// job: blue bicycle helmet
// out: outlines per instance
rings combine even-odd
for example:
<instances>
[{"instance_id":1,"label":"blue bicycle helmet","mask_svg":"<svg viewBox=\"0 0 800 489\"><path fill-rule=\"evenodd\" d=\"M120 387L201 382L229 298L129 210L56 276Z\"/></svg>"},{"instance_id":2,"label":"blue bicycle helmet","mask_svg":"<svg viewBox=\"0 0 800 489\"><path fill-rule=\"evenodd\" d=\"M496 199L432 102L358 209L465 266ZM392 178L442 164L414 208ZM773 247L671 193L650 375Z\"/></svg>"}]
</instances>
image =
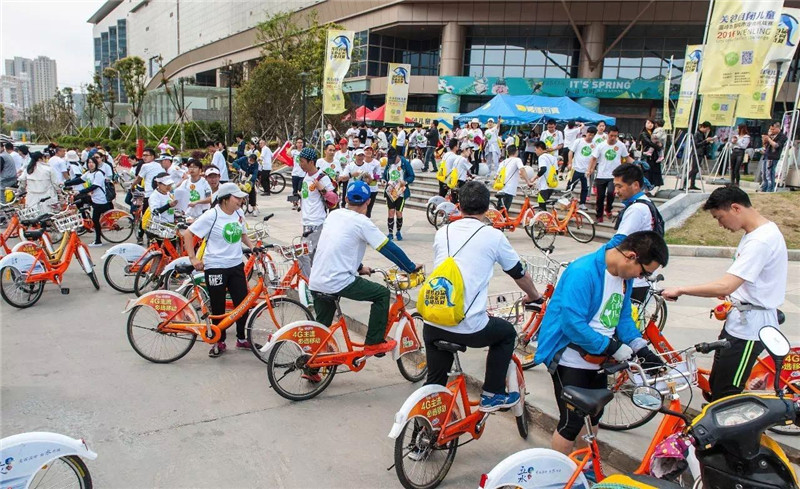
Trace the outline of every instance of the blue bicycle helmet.
<instances>
[{"instance_id":1,"label":"blue bicycle helmet","mask_svg":"<svg viewBox=\"0 0 800 489\"><path fill-rule=\"evenodd\" d=\"M348 201L356 205L360 205L368 202L371 196L371 191L369 185L362 181L354 181L348 185L346 195Z\"/></svg>"}]
</instances>

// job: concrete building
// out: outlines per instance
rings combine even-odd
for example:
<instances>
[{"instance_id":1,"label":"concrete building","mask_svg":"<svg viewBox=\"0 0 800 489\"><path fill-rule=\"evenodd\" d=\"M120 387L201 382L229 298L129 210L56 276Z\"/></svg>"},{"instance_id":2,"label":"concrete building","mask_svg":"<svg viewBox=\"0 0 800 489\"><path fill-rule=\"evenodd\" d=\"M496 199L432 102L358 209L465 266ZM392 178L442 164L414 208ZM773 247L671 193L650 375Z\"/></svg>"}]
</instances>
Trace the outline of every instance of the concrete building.
<instances>
[{"instance_id":1,"label":"concrete building","mask_svg":"<svg viewBox=\"0 0 800 489\"><path fill-rule=\"evenodd\" d=\"M31 107L33 98L31 86L32 76L32 60L20 57L13 57L15 58L5 60L5 79L2 83L3 88L0 97L0 103L7 107L21 112Z\"/></svg>"},{"instance_id":2,"label":"concrete building","mask_svg":"<svg viewBox=\"0 0 800 489\"><path fill-rule=\"evenodd\" d=\"M110 0L97 12L127 10L129 52L149 61L150 89L159 86L157 59L161 58L165 74L172 78L193 76L200 85L221 86L219 70L228 64L250 63L260 58L255 25L280 9L314 13L321 23L336 22L356 32L360 61L352 67L346 84L354 101L373 107L384 103L387 62L406 62L412 64L409 111L467 112L483 104L496 93L566 95L601 113L617 117L624 132L639 132L645 117L660 117L664 82L670 58L674 58L673 78L679 81L686 44L701 43L710 0L564 0L482 0L344 0L213 3L205 2ZM797 56L778 100L793 99L798 69ZM800 7L800 1L790 0L786 6Z\"/></svg>"},{"instance_id":3,"label":"concrete building","mask_svg":"<svg viewBox=\"0 0 800 489\"><path fill-rule=\"evenodd\" d=\"M94 72L101 75L104 69L111 66L118 60L128 56L127 14L131 8L130 2L116 1L108 1L87 21L93 25L94 65ZM127 98L120 80L116 80L113 89L117 103L127 103ZM104 80L103 88L106 92L111 88L108 81Z\"/></svg>"},{"instance_id":4,"label":"concrete building","mask_svg":"<svg viewBox=\"0 0 800 489\"><path fill-rule=\"evenodd\" d=\"M56 61L44 56L39 56L31 61L32 73L31 87L32 93L32 104L35 105L45 101L53 97L57 89L57 65Z\"/></svg>"}]
</instances>

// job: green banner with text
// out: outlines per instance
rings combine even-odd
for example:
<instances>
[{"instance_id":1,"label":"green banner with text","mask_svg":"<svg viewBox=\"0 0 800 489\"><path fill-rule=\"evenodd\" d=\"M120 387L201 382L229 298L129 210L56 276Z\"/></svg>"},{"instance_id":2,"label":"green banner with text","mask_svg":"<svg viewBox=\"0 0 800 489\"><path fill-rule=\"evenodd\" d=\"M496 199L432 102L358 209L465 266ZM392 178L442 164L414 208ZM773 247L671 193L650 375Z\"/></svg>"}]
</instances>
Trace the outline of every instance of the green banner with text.
<instances>
[{"instance_id":1,"label":"green banner with text","mask_svg":"<svg viewBox=\"0 0 800 489\"><path fill-rule=\"evenodd\" d=\"M604 79L511 78L491 77L439 76L438 93L442 94L487 96L502 95L534 95L580 97L612 98L621 99L649 99L658 100L664 97L664 79L646 80ZM677 98L677 86L671 88L671 98Z\"/></svg>"}]
</instances>

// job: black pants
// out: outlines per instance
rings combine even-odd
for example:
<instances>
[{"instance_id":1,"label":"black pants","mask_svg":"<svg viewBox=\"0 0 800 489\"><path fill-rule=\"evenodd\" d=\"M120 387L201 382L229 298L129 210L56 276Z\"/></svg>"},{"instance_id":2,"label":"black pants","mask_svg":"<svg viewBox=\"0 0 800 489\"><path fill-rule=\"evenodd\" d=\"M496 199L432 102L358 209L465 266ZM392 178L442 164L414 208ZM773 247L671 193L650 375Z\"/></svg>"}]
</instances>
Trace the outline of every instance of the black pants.
<instances>
[{"instance_id":1,"label":"black pants","mask_svg":"<svg viewBox=\"0 0 800 489\"><path fill-rule=\"evenodd\" d=\"M94 227L95 235L95 239L94 244L101 244L101 227L100 218L103 213L113 208L113 204L109 203L101 204L92 203L92 220Z\"/></svg>"},{"instance_id":2,"label":"black pants","mask_svg":"<svg viewBox=\"0 0 800 489\"><path fill-rule=\"evenodd\" d=\"M579 203L585 205L588 194L588 185L586 176L584 172L580 172L574 171L572 180L566 185L570 186L574 182L579 182L581 187L580 194L580 199Z\"/></svg>"},{"instance_id":3,"label":"black pants","mask_svg":"<svg viewBox=\"0 0 800 489\"><path fill-rule=\"evenodd\" d=\"M231 268L205 269L205 278L210 301L211 311L211 315L220 315L226 313L226 292L229 293L234 306L235 307L242 303L248 292L247 282L244 270L244 265L243 263ZM236 335L239 340L245 340L245 329L248 314L244 314L237 322L236 327ZM224 342L226 338L226 331L223 330L220 342ZM213 324L219 324L220 320L214 319Z\"/></svg>"},{"instance_id":4,"label":"black pants","mask_svg":"<svg viewBox=\"0 0 800 489\"><path fill-rule=\"evenodd\" d=\"M607 389L607 376L602 374L600 370L592 370L575 368L558 365L557 369L551 376L554 388L554 392L559 412L559 420L556 430L563 438L573 441L577 438L585 423L584 418L573 411L567 408L565 401L560 398L564 386L573 386L591 389ZM591 418L592 425L596 427L603 413L602 409L599 414Z\"/></svg>"},{"instance_id":5,"label":"black pants","mask_svg":"<svg viewBox=\"0 0 800 489\"><path fill-rule=\"evenodd\" d=\"M431 167L434 171L436 169L435 152L435 146L429 146L426 148L425 157L423 163L423 172L428 171L428 165L430 161Z\"/></svg>"},{"instance_id":6,"label":"black pants","mask_svg":"<svg viewBox=\"0 0 800 489\"><path fill-rule=\"evenodd\" d=\"M366 217L371 218L372 209L373 209L378 193L379 192L371 192L371 194L367 210Z\"/></svg>"},{"instance_id":7,"label":"black pants","mask_svg":"<svg viewBox=\"0 0 800 489\"><path fill-rule=\"evenodd\" d=\"M510 213L510 207L513 201L514 195L498 193L497 198L496 208L499 210L504 208Z\"/></svg>"},{"instance_id":8,"label":"black pants","mask_svg":"<svg viewBox=\"0 0 800 489\"><path fill-rule=\"evenodd\" d=\"M449 190L449 187L444 183L440 181L438 182L439 186L439 196L444 197L446 196Z\"/></svg>"},{"instance_id":9,"label":"black pants","mask_svg":"<svg viewBox=\"0 0 800 489\"><path fill-rule=\"evenodd\" d=\"M271 170L261 170L259 173L260 180L263 192L267 195L271 195L270 182L270 176Z\"/></svg>"},{"instance_id":10,"label":"black pants","mask_svg":"<svg viewBox=\"0 0 800 489\"><path fill-rule=\"evenodd\" d=\"M141 219L139 222L139 227L137 231L137 240L140 241L142 240L144 233L144 227ZM149 207L149 199L145 197L142 201L142 217Z\"/></svg>"},{"instance_id":11,"label":"black pants","mask_svg":"<svg viewBox=\"0 0 800 489\"><path fill-rule=\"evenodd\" d=\"M251 207L255 207L257 204L256 189L255 180L254 182L253 180L251 189L249 193L249 197L248 202Z\"/></svg>"},{"instance_id":12,"label":"black pants","mask_svg":"<svg viewBox=\"0 0 800 489\"><path fill-rule=\"evenodd\" d=\"M454 360L453 353L437 349L433 343L436 339L459 344L472 348L479 348L490 347L487 356L483 390L494 394L506 392L505 379L516 341L516 332L510 323L500 318L491 317L485 328L472 334L464 334L454 333L425 323L423 332L428 368L426 385L437 384L445 386Z\"/></svg>"},{"instance_id":13,"label":"black pants","mask_svg":"<svg viewBox=\"0 0 800 489\"><path fill-rule=\"evenodd\" d=\"M744 158L744 150L738 149L733 149L730 160L731 170L731 183L734 185L739 185L740 181L740 173Z\"/></svg>"},{"instance_id":14,"label":"black pants","mask_svg":"<svg viewBox=\"0 0 800 489\"><path fill-rule=\"evenodd\" d=\"M458 189L463 186L466 182L467 181L461 181L459 180L456 188L452 189L450 189L451 195L451 202L454 204L458 204L459 200L458 195Z\"/></svg>"},{"instance_id":15,"label":"black pants","mask_svg":"<svg viewBox=\"0 0 800 489\"><path fill-rule=\"evenodd\" d=\"M302 188L303 177L297 176L292 176L292 195L299 195L299 193Z\"/></svg>"},{"instance_id":16,"label":"black pants","mask_svg":"<svg viewBox=\"0 0 800 489\"><path fill-rule=\"evenodd\" d=\"M615 192L613 183L613 179L605 179L595 178L595 186L597 190L596 214L599 219L603 214L604 200L605 202L605 210L608 214L611 212L615 197Z\"/></svg>"},{"instance_id":17,"label":"black pants","mask_svg":"<svg viewBox=\"0 0 800 489\"><path fill-rule=\"evenodd\" d=\"M705 159L705 156L697 156L696 158L692 158L691 165L691 169L689 173L690 187L696 187L696 178L700 170L699 165L699 159L701 158Z\"/></svg>"},{"instance_id":18,"label":"black pants","mask_svg":"<svg viewBox=\"0 0 800 489\"><path fill-rule=\"evenodd\" d=\"M733 337L723 329L718 338L728 340L732 345L728 348L715 352L714 359L709 379L709 384L711 389L712 401L741 393L745 388L754 364L760 354L765 348L759 340L745 340Z\"/></svg>"},{"instance_id":19,"label":"black pants","mask_svg":"<svg viewBox=\"0 0 800 489\"><path fill-rule=\"evenodd\" d=\"M475 175L479 175L479 167L481 160L481 150L477 149L473 151L473 158L470 172Z\"/></svg>"}]
</instances>

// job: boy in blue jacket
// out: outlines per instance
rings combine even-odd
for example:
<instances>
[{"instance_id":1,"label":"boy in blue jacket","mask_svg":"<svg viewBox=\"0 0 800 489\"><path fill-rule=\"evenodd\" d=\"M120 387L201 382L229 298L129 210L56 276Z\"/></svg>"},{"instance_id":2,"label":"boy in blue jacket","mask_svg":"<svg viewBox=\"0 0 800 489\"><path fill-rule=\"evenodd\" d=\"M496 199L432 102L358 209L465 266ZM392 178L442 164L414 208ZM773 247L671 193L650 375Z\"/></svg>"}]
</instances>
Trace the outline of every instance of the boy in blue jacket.
<instances>
[{"instance_id":1,"label":"boy in blue jacket","mask_svg":"<svg viewBox=\"0 0 800 489\"><path fill-rule=\"evenodd\" d=\"M559 422L552 438L552 448L568 455L573 450L574 442L584 429L584 420L566 407L561 395L564 386L570 385L585 388L598 389L607 387L607 377L601 370L601 364L609 360L626 361L635 354L649 364L663 364L659 357L650 351L632 319L631 308L632 283L634 278L648 276L668 262L668 249L662 237L653 231L634 232L616 245L610 243L597 251L579 258L569 265L559 281L548 307L539 332L535 362L545 364L551 373L556 400L559 410ZM596 428L603 411L591 420Z\"/></svg>"},{"instance_id":2,"label":"boy in blue jacket","mask_svg":"<svg viewBox=\"0 0 800 489\"><path fill-rule=\"evenodd\" d=\"M383 171L382 179L386 182L385 194L388 211L388 239L394 239L393 229L396 222L396 237L398 241L402 241L401 231L403 223L403 210L405 201L410 195L409 185L414 182L415 176L413 169L408 160L397 153L396 148L390 147L387 154L387 163Z\"/></svg>"}]
</instances>

